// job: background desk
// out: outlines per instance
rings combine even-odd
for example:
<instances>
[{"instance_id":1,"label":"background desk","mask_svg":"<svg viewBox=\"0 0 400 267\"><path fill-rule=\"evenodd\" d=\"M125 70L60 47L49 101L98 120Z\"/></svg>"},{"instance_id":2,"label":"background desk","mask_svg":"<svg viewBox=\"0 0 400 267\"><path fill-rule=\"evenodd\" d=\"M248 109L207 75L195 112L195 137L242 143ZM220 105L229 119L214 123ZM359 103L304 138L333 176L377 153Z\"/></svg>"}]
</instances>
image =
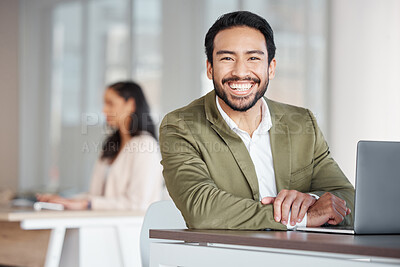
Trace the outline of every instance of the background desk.
<instances>
[{"instance_id":1,"label":"background desk","mask_svg":"<svg viewBox=\"0 0 400 267\"><path fill-rule=\"evenodd\" d=\"M185 241L187 243L179 242L170 243L156 242L151 244L151 251L150 266L267 266L324 266L338 266L342 267L349 266L400 266L400 235L370 235L360 236L329 234L311 233L288 231L248 231L194 230L150 230L150 238Z\"/></svg>"},{"instance_id":2,"label":"background desk","mask_svg":"<svg viewBox=\"0 0 400 267\"><path fill-rule=\"evenodd\" d=\"M140 252L139 248L140 232L144 213L129 211L35 211L31 210L0 207L0 264L26 266L140 266Z\"/></svg>"}]
</instances>

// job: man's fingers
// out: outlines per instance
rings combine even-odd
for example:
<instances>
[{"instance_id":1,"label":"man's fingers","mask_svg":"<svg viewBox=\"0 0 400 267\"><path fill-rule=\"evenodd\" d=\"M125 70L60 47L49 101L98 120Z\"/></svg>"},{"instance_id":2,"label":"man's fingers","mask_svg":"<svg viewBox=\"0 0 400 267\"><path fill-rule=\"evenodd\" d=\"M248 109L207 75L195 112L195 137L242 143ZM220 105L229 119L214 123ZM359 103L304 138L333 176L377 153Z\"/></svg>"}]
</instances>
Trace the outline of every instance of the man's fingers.
<instances>
[{"instance_id":1,"label":"man's fingers","mask_svg":"<svg viewBox=\"0 0 400 267\"><path fill-rule=\"evenodd\" d=\"M343 221L344 217L343 215L338 212L337 212L333 214L333 216L329 219L327 223L329 224L336 225Z\"/></svg>"},{"instance_id":2,"label":"man's fingers","mask_svg":"<svg viewBox=\"0 0 400 267\"><path fill-rule=\"evenodd\" d=\"M304 201L299 212L299 214L297 218L297 223L299 223L303 220L305 216L308 211L309 208L313 205L314 205L317 200L312 196L310 195L308 195L306 199Z\"/></svg>"},{"instance_id":3,"label":"man's fingers","mask_svg":"<svg viewBox=\"0 0 400 267\"><path fill-rule=\"evenodd\" d=\"M333 204L333 208L343 216L343 217L347 215L348 209L346 205L346 202L342 200L341 199L336 197L334 200Z\"/></svg>"},{"instance_id":4,"label":"man's fingers","mask_svg":"<svg viewBox=\"0 0 400 267\"><path fill-rule=\"evenodd\" d=\"M282 191L278 193L277 197L275 199L273 205L274 203L274 218L276 222L280 222L281 220L281 206L286 194L286 190L282 190Z\"/></svg>"},{"instance_id":5,"label":"man's fingers","mask_svg":"<svg viewBox=\"0 0 400 267\"><path fill-rule=\"evenodd\" d=\"M299 192L295 190L283 190L279 192L279 193L274 202L274 217L275 221L280 222L286 225L289 221L289 214L291 214L290 219L290 223L292 226L303 219L308 210L311 205L315 203L316 200L312 197L310 195Z\"/></svg>"},{"instance_id":6,"label":"man's fingers","mask_svg":"<svg viewBox=\"0 0 400 267\"><path fill-rule=\"evenodd\" d=\"M347 207L338 206L334 207L336 208L336 210L340 215L344 217L345 215L346 217L347 211Z\"/></svg>"},{"instance_id":7,"label":"man's fingers","mask_svg":"<svg viewBox=\"0 0 400 267\"><path fill-rule=\"evenodd\" d=\"M281 205L281 223L285 225L288 223L289 215L293 203L296 197L296 195L291 193L289 193L285 195L285 198Z\"/></svg>"},{"instance_id":8,"label":"man's fingers","mask_svg":"<svg viewBox=\"0 0 400 267\"><path fill-rule=\"evenodd\" d=\"M299 216L298 217L300 209L304 206L304 203L303 198L297 198L293 203L291 209L291 213L290 224L293 226L297 223Z\"/></svg>"},{"instance_id":9,"label":"man's fingers","mask_svg":"<svg viewBox=\"0 0 400 267\"><path fill-rule=\"evenodd\" d=\"M311 206L309 205L305 205L303 204L299 212L297 219L297 223L300 223L304 218L307 212L309 207Z\"/></svg>"},{"instance_id":10,"label":"man's fingers","mask_svg":"<svg viewBox=\"0 0 400 267\"><path fill-rule=\"evenodd\" d=\"M274 203L275 199L275 197L266 197L262 198L261 202L263 205L272 204Z\"/></svg>"}]
</instances>

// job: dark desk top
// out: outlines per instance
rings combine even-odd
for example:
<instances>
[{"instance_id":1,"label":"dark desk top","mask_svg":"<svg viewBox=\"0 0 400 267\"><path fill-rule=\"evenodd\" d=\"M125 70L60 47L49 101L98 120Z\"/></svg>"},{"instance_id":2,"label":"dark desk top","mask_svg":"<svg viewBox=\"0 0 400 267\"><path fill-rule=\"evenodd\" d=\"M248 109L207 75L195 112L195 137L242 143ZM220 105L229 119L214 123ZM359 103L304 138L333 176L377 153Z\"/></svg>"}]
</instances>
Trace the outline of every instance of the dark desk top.
<instances>
[{"instance_id":1,"label":"dark desk top","mask_svg":"<svg viewBox=\"0 0 400 267\"><path fill-rule=\"evenodd\" d=\"M302 250L316 252L323 252L347 254L372 256L379 257L400 258L400 235L354 235L332 234L303 232L289 231L247 231L225 230L192 230L186 229L184 230L150 230L150 238L174 240L196 243L214 243L236 245L287 249Z\"/></svg>"}]
</instances>

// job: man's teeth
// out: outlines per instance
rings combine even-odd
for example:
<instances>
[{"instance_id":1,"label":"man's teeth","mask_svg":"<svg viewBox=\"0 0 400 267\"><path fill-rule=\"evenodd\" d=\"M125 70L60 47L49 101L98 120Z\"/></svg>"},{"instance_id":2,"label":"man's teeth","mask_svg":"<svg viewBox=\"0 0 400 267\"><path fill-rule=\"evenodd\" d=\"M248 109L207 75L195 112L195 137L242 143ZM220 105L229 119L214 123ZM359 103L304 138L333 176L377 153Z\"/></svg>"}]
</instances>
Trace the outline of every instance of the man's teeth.
<instances>
[{"instance_id":1,"label":"man's teeth","mask_svg":"<svg viewBox=\"0 0 400 267\"><path fill-rule=\"evenodd\" d=\"M251 88L252 86L252 84L232 84L228 85L231 86L229 87L235 90L241 91L245 91Z\"/></svg>"}]
</instances>

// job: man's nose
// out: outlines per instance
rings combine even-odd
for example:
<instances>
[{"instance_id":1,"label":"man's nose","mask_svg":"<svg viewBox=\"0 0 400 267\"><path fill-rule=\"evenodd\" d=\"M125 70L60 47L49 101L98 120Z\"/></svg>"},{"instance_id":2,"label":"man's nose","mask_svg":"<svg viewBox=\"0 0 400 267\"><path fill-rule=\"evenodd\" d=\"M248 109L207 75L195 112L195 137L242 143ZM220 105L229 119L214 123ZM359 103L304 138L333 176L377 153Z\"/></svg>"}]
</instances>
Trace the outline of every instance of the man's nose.
<instances>
[{"instance_id":1,"label":"man's nose","mask_svg":"<svg viewBox=\"0 0 400 267\"><path fill-rule=\"evenodd\" d=\"M245 61L241 60L237 60L234 65L232 71L232 75L240 78L244 78L249 76L250 72L250 71Z\"/></svg>"}]
</instances>

